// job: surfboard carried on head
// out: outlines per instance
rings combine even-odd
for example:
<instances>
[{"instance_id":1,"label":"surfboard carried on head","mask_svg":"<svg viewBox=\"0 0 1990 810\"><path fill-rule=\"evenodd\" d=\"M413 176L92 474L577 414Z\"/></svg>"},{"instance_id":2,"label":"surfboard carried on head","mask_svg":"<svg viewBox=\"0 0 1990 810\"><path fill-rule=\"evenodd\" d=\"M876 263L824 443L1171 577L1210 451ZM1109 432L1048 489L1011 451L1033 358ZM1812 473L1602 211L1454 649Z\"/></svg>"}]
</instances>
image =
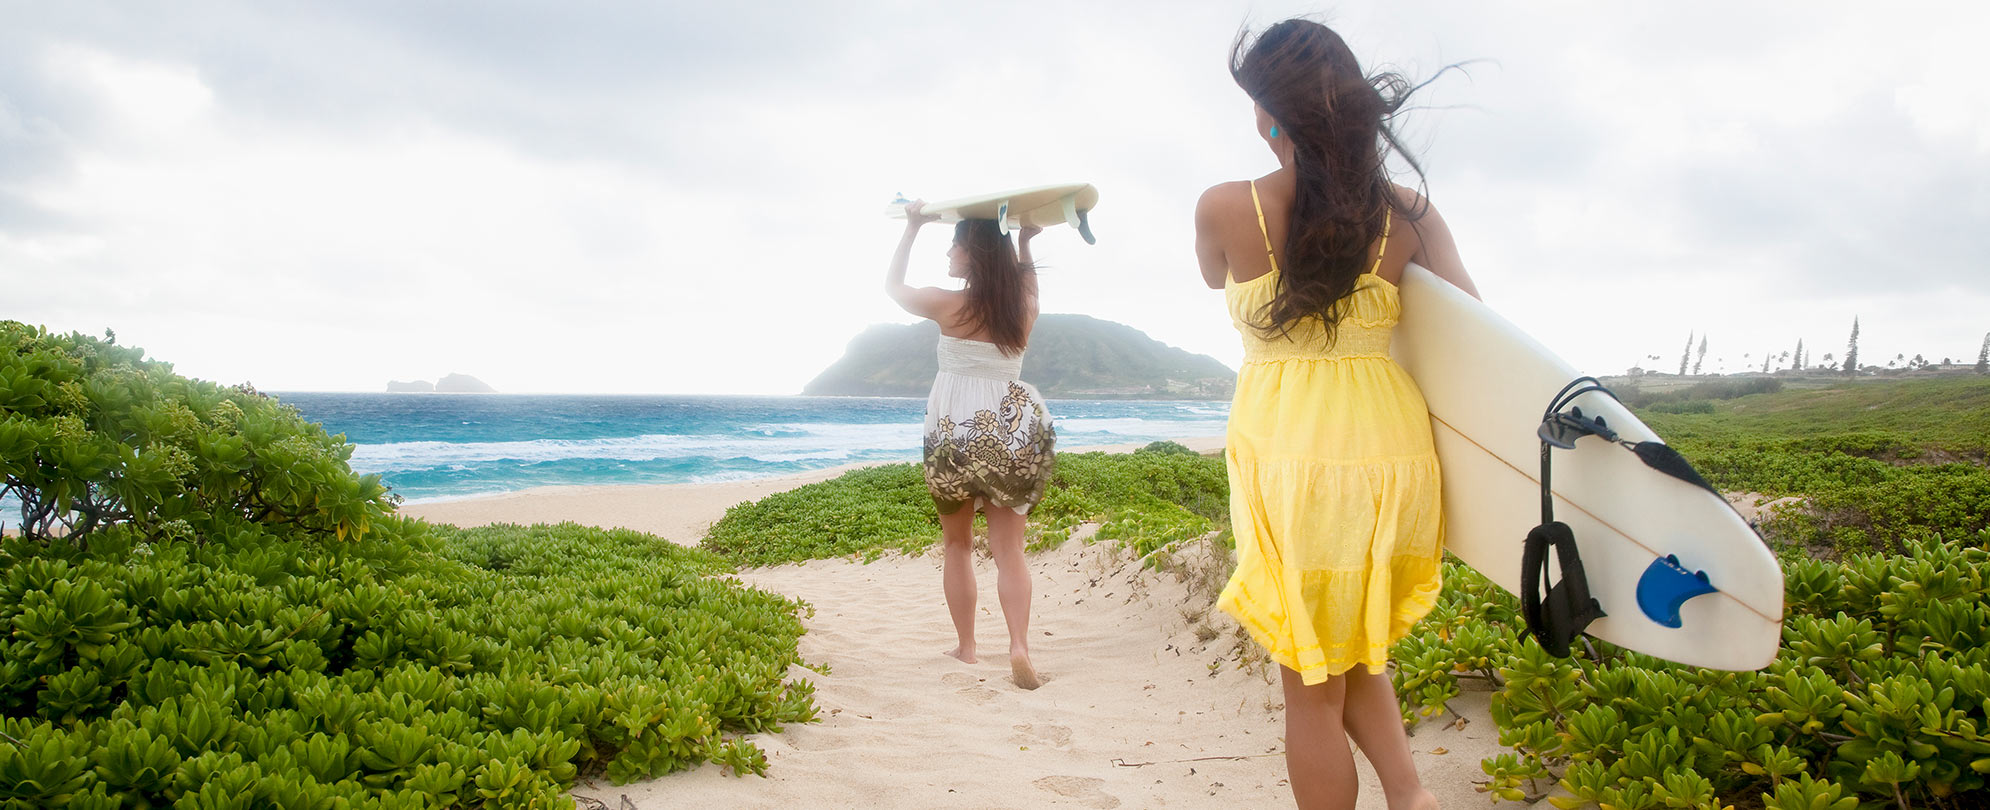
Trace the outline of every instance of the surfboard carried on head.
<instances>
[{"instance_id":1,"label":"surfboard carried on head","mask_svg":"<svg viewBox=\"0 0 1990 810\"><path fill-rule=\"evenodd\" d=\"M1756 670L1773 662L1781 643L1784 583L1778 560L1745 521L1621 402L1488 307L1424 268L1411 264L1399 286L1403 315L1394 335L1392 354L1417 382L1428 405L1441 466L1447 549L1500 586L1522 596L1523 609L1563 633L1534 632L1551 651L1565 654L1577 630L1625 648L1694 666L1728 670Z\"/></svg>"},{"instance_id":2,"label":"surfboard carried on head","mask_svg":"<svg viewBox=\"0 0 1990 810\"><path fill-rule=\"evenodd\" d=\"M1088 244L1096 244L1089 225L1089 213L1098 203L1098 191L1090 184L1077 183L1033 187L980 194L925 204L923 211L939 216L942 223L951 223L966 219L986 219L998 221L1004 235L1012 229L1030 226L1046 228L1065 223L1074 228ZM903 219L905 205L911 201L901 195L887 207L886 216Z\"/></svg>"}]
</instances>

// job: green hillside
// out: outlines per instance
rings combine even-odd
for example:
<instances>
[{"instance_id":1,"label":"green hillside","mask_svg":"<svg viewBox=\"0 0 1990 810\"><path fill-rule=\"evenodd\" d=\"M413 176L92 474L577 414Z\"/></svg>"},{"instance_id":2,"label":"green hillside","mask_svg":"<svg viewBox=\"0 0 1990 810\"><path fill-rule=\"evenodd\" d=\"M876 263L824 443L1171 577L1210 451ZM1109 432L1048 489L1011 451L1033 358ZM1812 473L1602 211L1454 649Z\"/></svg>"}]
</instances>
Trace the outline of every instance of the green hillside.
<instances>
[{"instance_id":1,"label":"green hillside","mask_svg":"<svg viewBox=\"0 0 1990 810\"><path fill-rule=\"evenodd\" d=\"M1126 325L1075 314L1045 314L1037 320L1023 367L1023 379L1037 386L1049 398L1228 399L1234 386L1235 372L1214 359L1163 344ZM844 356L804 387L804 395L871 396L925 396L937 371L938 326L929 320L915 325L874 325L851 340Z\"/></svg>"},{"instance_id":2,"label":"green hillside","mask_svg":"<svg viewBox=\"0 0 1990 810\"><path fill-rule=\"evenodd\" d=\"M1641 417L1674 443L1684 438L1719 444L1744 439L1791 439L1879 433L1898 434L1921 447L1982 458L1990 448L1990 376L1961 375L1914 379L1853 379L1827 387L1799 389L1793 385L1780 391L1725 398L1718 384L1684 388L1686 412L1699 403L1699 412L1657 413L1641 410ZM1635 388L1619 385L1616 390L1637 405Z\"/></svg>"}]
</instances>

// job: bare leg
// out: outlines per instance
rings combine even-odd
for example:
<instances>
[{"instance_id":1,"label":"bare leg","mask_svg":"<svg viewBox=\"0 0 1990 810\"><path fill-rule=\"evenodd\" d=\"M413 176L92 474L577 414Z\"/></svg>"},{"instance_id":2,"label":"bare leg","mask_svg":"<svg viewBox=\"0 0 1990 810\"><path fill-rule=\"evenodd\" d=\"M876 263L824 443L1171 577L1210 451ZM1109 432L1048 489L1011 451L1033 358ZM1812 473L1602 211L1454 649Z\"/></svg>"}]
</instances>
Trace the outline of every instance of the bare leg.
<instances>
[{"instance_id":1,"label":"bare leg","mask_svg":"<svg viewBox=\"0 0 1990 810\"><path fill-rule=\"evenodd\" d=\"M1343 721L1344 706L1347 696L1347 679L1338 675L1321 684L1306 686L1296 671L1280 666L1286 705L1286 757L1289 781L1298 807L1302 810L1352 810L1358 793L1358 778Z\"/></svg>"},{"instance_id":2,"label":"bare leg","mask_svg":"<svg viewBox=\"0 0 1990 810\"><path fill-rule=\"evenodd\" d=\"M977 586L973 563L973 527L974 509L970 505L940 516L944 543L943 590L958 639L958 646L947 654L966 663L976 663L974 632Z\"/></svg>"},{"instance_id":3,"label":"bare leg","mask_svg":"<svg viewBox=\"0 0 1990 810\"><path fill-rule=\"evenodd\" d=\"M1009 509L994 506L986 513L989 526L989 545L998 569L998 592L1010 638L1010 660L1015 683L1024 689L1036 689L1042 684L1030 660L1028 648L1028 631L1032 586L1023 552L1026 518Z\"/></svg>"},{"instance_id":4,"label":"bare leg","mask_svg":"<svg viewBox=\"0 0 1990 810\"><path fill-rule=\"evenodd\" d=\"M1376 770L1391 810L1434 810L1438 805L1435 797L1421 785L1413 762L1402 720L1399 699L1387 674L1372 674L1363 666L1358 665L1341 677L1346 681L1344 718L1347 731Z\"/></svg>"}]
</instances>

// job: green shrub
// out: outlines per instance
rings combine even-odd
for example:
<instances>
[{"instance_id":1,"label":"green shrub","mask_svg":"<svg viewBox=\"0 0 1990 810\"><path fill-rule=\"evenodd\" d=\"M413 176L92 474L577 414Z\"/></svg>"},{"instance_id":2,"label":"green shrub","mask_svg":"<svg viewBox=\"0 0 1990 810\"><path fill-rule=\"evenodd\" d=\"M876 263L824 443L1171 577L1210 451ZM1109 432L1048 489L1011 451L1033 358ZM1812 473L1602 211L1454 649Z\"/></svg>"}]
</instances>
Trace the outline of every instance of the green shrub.
<instances>
[{"instance_id":1,"label":"green shrub","mask_svg":"<svg viewBox=\"0 0 1990 810\"><path fill-rule=\"evenodd\" d=\"M0 730L26 746L0 746L0 807L52 807L100 791L131 806L197 802L206 790L256 806L309 806L341 796L413 806L556 806L580 772L601 771L620 783L716 760L740 772L765 770L764 757L740 736L815 718L810 686L786 680L801 630L797 603L712 576L730 569L721 559L647 535L573 525L460 530L389 518L365 539L321 546L302 541L176 541L84 551L12 537L0 551L0 626L13 629L0 651Z\"/></svg>"},{"instance_id":2,"label":"green shrub","mask_svg":"<svg viewBox=\"0 0 1990 810\"><path fill-rule=\"evenodd\" d=\"M919 467L910 463L870 467L734 507L708 533L701 546L744 565L761 565L854 555L870 559L887 552L918 553L940 539L938 519ZM1223 460L1163 450L1128 454L1060 453L1044 498L1030 513L1031 550L1060 545L1079 524L1102 523L1098 539L1117 541L1144 555L1171 544L1217 532L1228 540L1228 488Z\"/></svg>"},{"instance_id":3,"label":"green shrub","mask_svg":"<svg viewBox=\"0 0 1990 810\"><path fill-rule=\"evenodd\" d=\"M1895 548L1898 543L1937 536L1969 536L1990 526L1990 381L1975 379L1936 379L1862 384L1750 397L1722 403L1712 413L1676 412L1661 403L1639 414L1720 489L1798 500L1778 507L1759 527L1770 540L1801 553L1833 555Z\"/></svg>"},{"instance_id":4,"label":"green shrub","mask_svg":"<svg viewBox=\"0 0 1990 810\"><path fill-rule=\"evenodd\" d=\"M156 807L572 807L566 788L584 771L625 782L714 760L738 773L765 771L765 757L741 736L815 718L810 685L788 679L804 605L720 578L732 568L724 559L647 535L572 525L457 530L398 518L377 479L353 475L345 462L352 448L271 399L181 378L132 350L80 336L60 337L4 321L0 333L0 474L29 517L19 535L0 538L0 809Z\"/></svg>"},{"instance_id":5,"label":"green shrub","mask_svg":"<svg viewBox=\"0 0 1990 810\"><path fill-rule=\"evenodd\" d=\"M1200 455L1195 451L1177 442L1161 440L1149 443L1135 452L1142 453L1153 453L1183 455Z\"/></svg>"},{"instance_id":6,"label":"green shrub","mask_svg":"<svg viewBox=\"0 0 1990 810\"><path fill-rule=\"evenodd\" d=\"M59 336L13 321L0 321L0 495L12 495L23 504L19 533L36 540L59 536L81 545L103 530L130 525L140 540L211 537L256 527L260 531L291 535L318 534L343 539L362 536L391 510L390 497L376 475L355 476L347 464L353 448L339 436L329 436L286 406L245 386L231 389L174 375L169 364L145 360L139 350L78 334Z\"/></svg>"},{"instance_id":7,"label":"green shrub","mask_svg":"<svg viewBox=\"0 0 1990 810\"><path fill-rule=\"evenodd\" d=\"M919 465L906 463L859 468L832 480L807 485L732 507L708 532L701 546L746 565L764 565L857 554L872 559L886 551L918 553L940 538L938 516Z\"/></svg>"},{"instance_id":8,"label":"green shrub","mask_svg":"<svg viewBox=\"0 0 1990 810\"><path fill-rule=\"evenodd\" d=\"M1464 676L1496 684L1492 713L1503 742L1515 751L1485 760L1486 791L1501 799L1532 799L1539 784L1556 783L1570 795L1550 799L1557 807L1722 806L1760 801L1766 807L1853 809L1861 801L1909 806L1977 806L1990 797L1990 712L1990 531L1963 541L1934 538L1907 543L1902 555L1858 555L1841 562L1801 559L1786 563L1787 605L1783 646L1776 660L1761 672L1730 673L1680 666L1595 641L1568 660L1551 657L1521 631L1513 600L1467 568L1448 564L1444 599L1416 632L1395 647L1396 680L1411 722L1443 711Z\"/></svg>"},{"instance_id":9,"label":"green shrub","mask_svg":"<svg viewBox=\"0 0 1990 810\"><path fill-rule=\"evenodd\" d=\"M1965 536L1990 527L1990 468L1968 461L1943 461L1954 457L1898 434L1875 432L1789 438L1730 438L1714 442L1688 435L1671 442L1719 489L1757 493L1772 498L1795 496L1802 501L1782 507L1766 519L1762 528L1771 539L1789 545L1846 553L1893 548L1897 543L1925 539L1936 535Z\"/></svg>"},{"instance_id":10,"label":"green shrub","mask_svg":"<svg viewBox=\"0 0 1990 810\"><path fill-rule=\"evenodd\" d=\"M1032 524L1040 534L1040 545L1056 545L1067 539L1071 530L1082 523L1101 523L1095 539L1119 542L1142 557L1173 544L1217 532L1228 541L1229 519L1229 494L1224 460L1191 453L1151 452L1119 454L1091 453L1061 454L1045 498L1031 513Z\"/></svg>"}]
</instances>

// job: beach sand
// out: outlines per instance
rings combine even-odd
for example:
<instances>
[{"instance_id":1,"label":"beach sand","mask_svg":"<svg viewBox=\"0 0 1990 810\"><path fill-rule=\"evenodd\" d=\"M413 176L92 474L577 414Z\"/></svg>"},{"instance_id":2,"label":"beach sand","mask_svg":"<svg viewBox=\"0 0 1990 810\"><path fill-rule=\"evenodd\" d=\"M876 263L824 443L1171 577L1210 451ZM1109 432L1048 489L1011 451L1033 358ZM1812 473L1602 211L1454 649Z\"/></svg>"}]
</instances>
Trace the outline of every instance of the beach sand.
<instances>
[{"instance_id":1,"label":"beach sand","mask_svg":"<svg viewBox=\"0 0 1990 810\"><path fill-rule=\"evenodd\" d=\"M1112 546L1075 540L1030 558L1034 592L1030 641L1034 663L1047 682L1032 692L1010 682L1005 628L996 594L993 561L977 556L979 663L966 665L942 654L955 643L940 585L941 551L862 562L840 559L744 570L738 577L751 586L804 599L814 608L793 674L815 684L819 723L790 725L780 733L750 735L769 757L768 777L733 778L714 765L627 785L585 780L572 792L614 808L739 808L1261 808L1291 807L1282 754L1282 699L1272 670L1239 664L1239 637L1229 617L1209 609L1212 563L1149 571ZM841 474L841 469L773 479L703 485L557 488L487 499L412 505L406 513L458 524L563 521L636 528L690 544L731 505ZM1417 728L1410 741L1422 779L1446 807L1489 806L1473 782L1485 780L1479 760L1501 752L1485 692L1468 691L1451 704L1462 716L1434 717ZM1357 757L1362 774L1360 808L1387 807L1373 772ZM1216 438L1182 442L1203 452L1221 448Z\"/></svg>"}]
</instances>

